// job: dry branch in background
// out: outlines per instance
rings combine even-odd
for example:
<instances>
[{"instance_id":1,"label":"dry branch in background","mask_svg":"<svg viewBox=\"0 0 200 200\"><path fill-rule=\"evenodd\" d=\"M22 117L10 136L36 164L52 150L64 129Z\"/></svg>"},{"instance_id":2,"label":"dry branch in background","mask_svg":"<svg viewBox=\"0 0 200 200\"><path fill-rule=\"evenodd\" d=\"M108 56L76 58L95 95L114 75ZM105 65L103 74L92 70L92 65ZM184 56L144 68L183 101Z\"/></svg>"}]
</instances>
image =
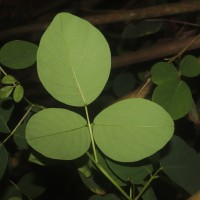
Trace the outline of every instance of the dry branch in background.
<instances>
[{"instance_id":1,"label":"dry branch in background","mask_svg":"<svg viewBox=\"0 0 200 200\"><path fill-rule=\"evenodd\" d=\"M93 24L97 25L100 24L106 24L119 22L137 20L166 16L184 13L199 11L200 9L200 2L194 1L190 2L175 3L162 5L161 5L138 9L132 10L120 10L114 11L110 13L107 13L85 17L85 18Z\"/></svg>"},{"instance_id":2,"label":"dry branch in background","mask_svg":"<svg viewBox=\"0 0 200 200\"><path fill-rule=\"evenodd\" d=\"M200 11L200 2L193 1L191 2L172 3L170 4L160 5L144 8L132 10L124 10L114 11L96 15L84 17L94 25L101 24L115 23L118 22L143 19L158 17L183 13L191 12ZM112 67L121 67L127 65L138 63L168 56L175 54L183 49L189 42L195 38L195 37L189 37L185 39L174 41L164 44L159 44L143 49L134 52L130 52L122 55L112 57ZM43 31L49 26L49 22L43 23L39 22L34 24L30 24L2 31L0 31L0 40L4 40L17 35ZM200 40L197 40L188 50L200 48Z\"/></svg>"},{"instance_id":3,"label":"dry branch in background","mask_svg":"<svg viewBox=\"0 0 200 200\"><path fill-rule=\"evenodd\" d=\"M188 199L186 200L200 200L200 191L199 191L193 195Z\"/></svg>"},{"instance_id":4,"label":"dry branch in background","mask_svg":"<svg viewBox=\"0 0 200 200\"><path fill-rule=\"evenodd\" d=\"M120 22L127 21L131 21L144 19L151 18L160 17L178 14L192 12L200 11L200 2L192 1L188 2L174 3L169 4L153 6L145 8L138 9L132 10L117 10L96 15L89 16L83 17L90 22L95 25L106 24ZM39 23L25 25L15 28L8 29L3 31L0 31L0 40L4 40L10 37L17 36L15 35L30 33L38 31L43 31L48 27L49 23L49 22L44 23L38 22Z\"/></svg>"},{"instance_id":5,"label":"dry branch in background","mask_svg":"<svg viewBox=\"0 0 200 200\"><path fill-rule=\"evenodd\" d=\"M112 103L115 103L122 100L126 99L135 98L144 98L148 95L152 88L153 84L150 78L149 78L137 88L126 95L122 96L124 97L119 98Z\"/></svg>"},{"instance_id":6,"label":"dry branch in background","mask_svg":"<svg viewBox=\"0 0 200 200\"><path fill-rule=\"evenodd\" d=\"M190 42L196 38L196 36L192 36L184 39L173 41L163 44L159 44L152 46L151 47L135 51L136 52L131 52L117 56L112 57L112 66L113 68L120 67L127 65L138 63L146 61L169 56L176 54L186 47ZM200 48L200 39L198 39L185 51L187 51L195 49Z\"/></svg>"}]
</instances>

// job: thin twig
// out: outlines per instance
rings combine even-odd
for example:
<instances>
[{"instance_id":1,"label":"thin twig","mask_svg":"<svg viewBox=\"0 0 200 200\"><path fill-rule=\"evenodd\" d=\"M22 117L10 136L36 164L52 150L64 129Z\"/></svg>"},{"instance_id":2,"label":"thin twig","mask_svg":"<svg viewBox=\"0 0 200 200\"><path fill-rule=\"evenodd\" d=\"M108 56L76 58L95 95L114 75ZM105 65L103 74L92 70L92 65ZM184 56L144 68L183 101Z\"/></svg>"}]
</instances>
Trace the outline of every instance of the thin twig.
<instances>
[{"instance_id":1,"label":"thin twig","mask_svg":"<svg viewBox=\"0 0 200 200\"><path fill-rule=\"evenodd\" d=\"M30 106L29 108L21 119L10 134L4 139L3 143L5 143L8 139L14 135L17 129L21 124L29 113L33 107L34 106Z\"/></svg>"},{"instance_id":2,"label":"thin twig","mask_svg":"<svg viewBox=\"0 0 200 200\"><path fill-rule=\"evenodd\" d=\"M135 98L137 98L140 97L141 94L149 86L148 90L149 89L148 92L149 92L150 89L151 89L151 83L152 83L151 79L149 78L146 80L145 84L142 86L142 88L136 93ZM145 93L145 94L147 94ZM150 86L149 85L150 85Z\"/></svg>"},{"instance_id":3,"label":"thin twig","mask_svg":"<svg viewBox=\"0 0 200 200\"><path fill-rule=\"evenodd\" d=\"M175 59L180 58L182 54L188 50L196 41L200 39L200 33L192 39L178 54L169 59L168 60L169 63L173 62Z\"/></svg>"},{"instance_id":4,"label":"thin twig","mask_svg":"<svg viewBox=\"0 0 200 200\"><path fill-rule=\"evenodd\" d=\"M158 174L161 170L162 172L162 168L159 168L151 177L146 183L145 185L140 192L136 197L135 200L141 199L139 198L142 197L142 196L147 189L154 179L158 178Z\"/></svg>"},{"instance_id":5,"label":"thin twig","mask_svg":"<svg viewBox=\"0 0 200 200\"><path fill-rule=\"evenodd\" d=\"M194 36L178 40L173 40L170 42L162 44L156 44L150 47L146 48L140 50L127 53L117 56L113 56L112 59L112 67L114 68L134 64L151 60L161 58L165 58L172 55L176 54L179 52L183 51L185 48L184 52L187 51L200 48L200 40L198 35L197 35L195 36ZM190 44L189 46L187 45ZM188 46L187 48L185 47Z\"/></svg>"},{"instance_id":6,"label":"thin twig","mask_svg":"<svg viewBox=\"0 0 200 200\"><path fill-rule=\"evenodd\" d=\"M4 68L0 67L0 70L6 77L7 73L2 69Z\"/></svg>"},{"instance_id":7,"label":"thin twig","mask_svg":"<svg viewBox=\"0 0 200 200\"><path fill-rule=\"evenodd\" d=\"M129 198L129 196L119 184L118 186L118 184L107 172L98 162L96 162L92 155L88 152L86 153L89 158L93 163L101 172L108 180L112 183L125 198L125 199L130 200L132 200L130 196Z\"/></svg>"}]
</instances>

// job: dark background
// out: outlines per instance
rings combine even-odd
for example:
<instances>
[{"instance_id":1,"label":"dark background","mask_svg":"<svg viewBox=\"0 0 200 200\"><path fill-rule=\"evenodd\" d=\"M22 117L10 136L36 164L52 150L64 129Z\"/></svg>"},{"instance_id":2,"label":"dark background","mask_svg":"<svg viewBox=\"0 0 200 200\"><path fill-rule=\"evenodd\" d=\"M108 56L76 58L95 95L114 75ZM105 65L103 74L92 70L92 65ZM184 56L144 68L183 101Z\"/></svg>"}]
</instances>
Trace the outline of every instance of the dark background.
<instances>
[{"instance_id":1,"label":"dark background","mask_svg":"<svg viewBox=\"0 0 200 200\"><path fill-rule=\"evenodd\" d=\"M45 0L40 1L32 0L0 0L0 42L1 46L12 40L25 40L39 45L40 39L48 25L56 14L60 12L68 12L87 19L92 19L91 21L105 36L110 46L113 60L111 73L108 84L98 100L90 105L91 116L93 117L104 108L108 105L129 93L128 86L124 85L124 89L121 95L116 95L112 87L112 83L119 74L124 73L131 73L135 78L135 84L133 89L137 89L143 82L139 75L143 73L148 73L153 64L178 53L178 49L173 53L170 54L170 49L188 39L194 37L199 33L200 21L200 14L197 9L189 12L181 11L179 6L190 2L191 4L195 1L149 0ZM56 199L60 200L73 199L79 199L86 200L93 194L81 181L79 176L72 162L56 162L52 166L44 167L27 162L28 152L24 151L18 151L13 141L9 141L6 146L10 154L11 164L16 163L8 173L8 175L15 183L19 180L21 176L28 172L35 172L40 178L42 183L47 188L43 195L37 198L39 200L51 200ZM38 79L35 65L30 68L22 70L11 70L6 68L6 71L15 76L25 88L25 95L35 103L49 107L65 107L63 105L52 98L45 90ZM158 10L160 16L155 18L153 13L148 15L148 18L123 19L120 21L115 21L115 17L110 19L109 24L103 21L107 13L118 13L118 15L126 16L126 10L134 9L141 9L140 12L145 13L148 7L162 5L167 5L171 3L176 3L177 8L180 10L179 14L163 14L165 9ZM176 134L180 136L199 152L200 148L199 131L199 124L190 120L189 115L176 121ZM136 25L149 19L160 19L162 24L160 29L151 34L147 34L142 36L126 38L123 35L128 26L132 25ZM155 192L160 200L179 200L184 199L189 196L183 191L178 191L163 181L155 181L153 184ZM186 80L192 91L195 102L199 112L200 106L200 86L200 78L195 78ZM15 109L14 115L10 121L10 127L15 126L15 122L23 115L24 102L21 102ZM198 57L200 54L200 44L187 52ZM96 24L94 19L96 15L101 15L102 22ZM4 190L6 185L3 181L0 186L0 195ZM134 52L134 55L127 56L125 60L121 56L129 52ZM165 49L165 55L159 55L160 50ZM127 61L131 56L135 56L136 60ZM82 108L75 108L76 111L82 113ZM141 55L141 49L144 57L144 61L140 59ZM155 51L148 51L151 47L155 47ZM148 97L152 97L150 92ZM68 109L75 109L70 107Z\"/></svg>"}]
</instances>

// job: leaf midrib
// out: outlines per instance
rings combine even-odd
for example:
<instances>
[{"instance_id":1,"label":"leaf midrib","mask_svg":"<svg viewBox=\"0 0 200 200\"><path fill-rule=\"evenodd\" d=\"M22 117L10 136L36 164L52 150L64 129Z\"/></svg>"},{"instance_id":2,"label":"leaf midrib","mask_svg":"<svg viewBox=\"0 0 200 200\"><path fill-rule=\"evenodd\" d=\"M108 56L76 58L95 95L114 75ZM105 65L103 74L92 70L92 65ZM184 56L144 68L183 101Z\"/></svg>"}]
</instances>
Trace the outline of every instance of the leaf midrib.
<instances>
[{"instance_id":1,"label":"leaf midrib","mask_svg":"<svg viewBox=\"0 0 200 200\"><path fill-rule=\"evenodd\" d=\"M173 110L171 108L173 104L174 103L170 103L173 102L178 92L178 91L182 84L182 81L180 81L178 85L178 86L174 92L172 98L171 96L171 100L168 105L169 106L167 106L169 110Z\"/></svg>"},{"instance_id":2,"label":"leaf midrib","mask_svg":"<svg viewBox=\"0 0 200 200\"><path fill-rule=\"evenodd\" d=\"M87 127L87 125L82 126L77 128L72 129L59 132L52 133L40 136L29 138L28 137L29 141L31 140L34 140L47 137L50 137L60 134L71 132L81 129L85 127Z\"/></svg>"},{"instance_id":3,"label":"leaf midrib","mask_svg":"<svg viewBox=\"0 0 200 200\"><path fill-rule=\"evenodd\" d=\"M117 127L128 127L126 128L130 127L145 128L157 128L166 127L164 126L158 126L160 125L156 126L157 125L153 126L149 125L151 126L146 125L148 126L140 126L142 125L139 126L122 124L95 124L94 122L93 126L106 126L110 127L108 126L114 127L112 126ZM172 126L166 126L169 127L174 127Z\"/></svg>"},{"instance_id":4,"label":"leaf midrib","mask_svg":"<svg viewBox=\"0 0 200 200\"><path fill-rule=\"evenodd\" d=\"M85 106L86 104L85 98L81 89L81 87L77 78L76 71L75 73L74 67L71 61L71 59L69 59L71 69L73 73L75 80L76 83L81 96L84 104ZM61 31L62 37L63 37L64 45L64 50L67 56L68 54L69 56L68 51L66 48L67 44L66 46L67 43L63 34L63 31ZM62 19L60 16L61 28L61 30L63 30L63 26Z\"/></svg>"}]
</instances>

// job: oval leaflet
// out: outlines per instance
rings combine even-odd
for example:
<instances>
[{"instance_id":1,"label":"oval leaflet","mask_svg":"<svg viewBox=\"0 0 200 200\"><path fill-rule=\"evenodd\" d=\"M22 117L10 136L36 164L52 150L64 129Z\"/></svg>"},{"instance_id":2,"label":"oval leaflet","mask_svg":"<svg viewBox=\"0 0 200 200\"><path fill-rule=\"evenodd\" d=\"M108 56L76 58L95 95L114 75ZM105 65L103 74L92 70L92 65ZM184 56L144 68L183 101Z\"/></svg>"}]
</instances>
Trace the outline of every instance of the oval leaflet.
<instances>
[{"instance_id":1,"label":"oval leaflet","mask_svg":"<svg viewBox=\"0 0 200 200\"><path fill-rule=\"evenodd\" d=\"M71 111L59 108L50 108L41 111L36 114L32 116L27 125L26 130L26 138L30 146L31 146L37 151L45 156L49 158L64 160L70 160L75 159L83 155L88 149L90 145L90 138L89 134L86 120L78 114Z\"/></svg>"},{"instance_id":2,"label":"oval leaflet","mask_svg":"<svg viewBox=\"0 0 200 200\"><path fill-rule=\"evenodd\" d=\"M54 19L43 35L38 49L37 58L37 68L39 77L46 90L57 100L66 104L74 106L81 106L88 105L97 98L103 89L109 77L111 62L110 50L107 42L103 35L93 26L87 21L68 13L59 13Z\"/></svg>"},{"instance_id":3,"label":"oval leaflet","mask_svg":"<svg viewBox=\"0 0 200 200\"><path fill-rule=\"evenodd\" d=\"M94 120L93 130L94 138L96 143L103 153L112 159L117 161L124 162L132 162L140 160L149 156L159 150L169 141L172 136L174 129L174 125L173 121L168 113L159 105L148 100L136 98L134 99L130 99L124 100L112 105L101 112Z\"/></svg>"}]
</instances>

